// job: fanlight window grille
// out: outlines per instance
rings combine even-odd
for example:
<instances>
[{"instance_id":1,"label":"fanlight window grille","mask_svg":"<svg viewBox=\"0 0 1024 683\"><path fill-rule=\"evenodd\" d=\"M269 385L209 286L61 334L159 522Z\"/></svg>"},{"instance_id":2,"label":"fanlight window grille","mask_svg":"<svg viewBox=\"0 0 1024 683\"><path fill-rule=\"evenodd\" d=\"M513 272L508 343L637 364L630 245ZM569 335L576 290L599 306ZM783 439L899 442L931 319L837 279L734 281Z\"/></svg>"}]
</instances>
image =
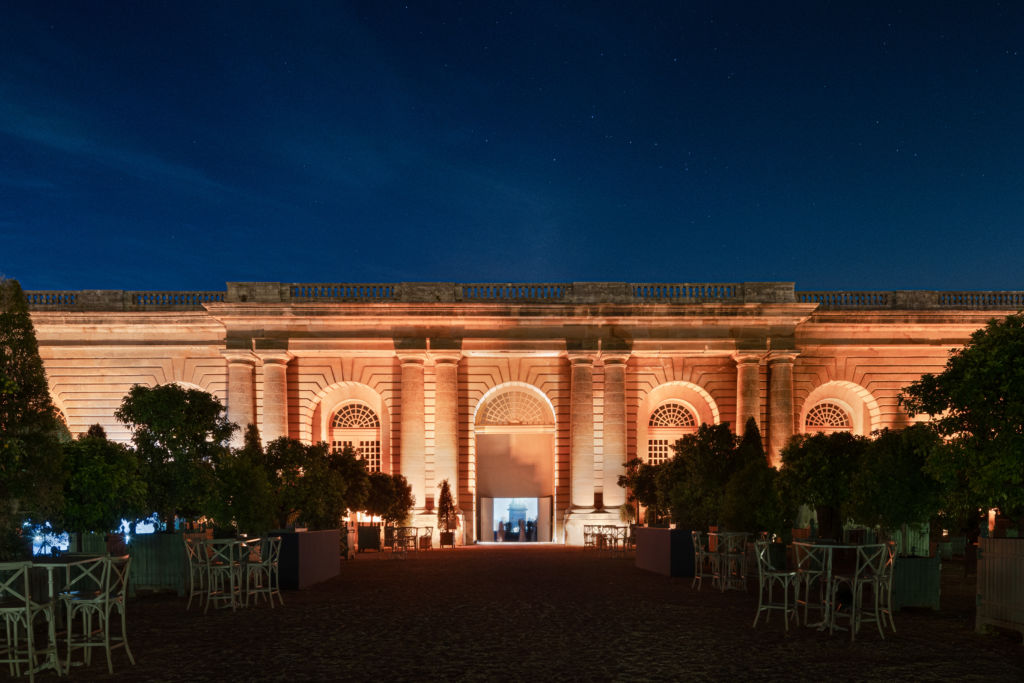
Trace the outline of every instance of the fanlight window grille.
<instances>
[{"instance_id":1,"label":"fanlight window grille","mask_svg":"<svg viewBox=\"0 0 1024 683\"><path fill-rule=\"evenodd\" d=\"M683 405L679 403L665 403L657 408L650 416L649 426L654 427L696 428L697 424L696 419L692 413Z\"/></svg>"},{"instance_id":2,"label":"fanlight window grille","mask_svg":"<svg viewBox=\"0 0 1024 683\"><path fill-rule=\"evenodd\" d=\"M852 422L847 412L839 405L829 402L823 402L816 405L809 410L805 419L805 432L824 432L849 431L852 427Z\"/></svg>"},{"instance_id":3,"label":"fanlight window grille","mask_svg":"<svg viewBox=\"0 0 1024 683\"><path fill-rule=\"evenodd\" d=\"M673 457L674 453L672 446L677 440L688 434L694 433L697 428L697 419L693 412L683 403L676 401L669 401L659 406L651 413L648 423L647 458L648 464L655 465L668 461Z\"/></svg>"},{"instance_id":4,"label":"fanlight window grille","mask_svg":"<svg viewBox=\"0 0 1024 683\"><path fill-rule=\"evenodd\" d=\"M488 401L483 410L483 414L478 420L478 424L485 425L547 425L551 422L548 416L548 411L544 403L534 395L525 391L518 391L512 390L497 395Z\"/></svg>"},{"instance_id":5,"label":"fanlight window grille","mask_svg":"<svg viewBox=\"0 0 1024 683\"><path fill-rule=\"evenodd\" d=\"M332 419L332 429L379 429L380 424L377 415L366 405L359 403L351 403L343 406L336 412Z\"/></svg>"},{"instance_id":6,"label":"fanlight window grille","mask_svg":"<svg viewBox=\"0 0 1024 683\"><path fill-rule=\"evenodd\" d=\"M354 448L357 456L365 461L368 471L375 472L381 471L380 420L374 411L367 405L360 403L351 403L341 406L333 416L331 422L331 450L337 453L347 447Z\"/></svg>"}]
</instances>

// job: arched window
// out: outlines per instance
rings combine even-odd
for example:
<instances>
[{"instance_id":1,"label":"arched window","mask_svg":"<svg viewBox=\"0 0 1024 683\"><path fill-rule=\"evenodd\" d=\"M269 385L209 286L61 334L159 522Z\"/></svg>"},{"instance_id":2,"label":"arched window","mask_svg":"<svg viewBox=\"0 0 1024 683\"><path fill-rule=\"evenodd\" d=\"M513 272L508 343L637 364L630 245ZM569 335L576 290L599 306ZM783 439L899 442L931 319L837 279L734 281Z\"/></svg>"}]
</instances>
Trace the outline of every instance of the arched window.
<instances>
[{"instance_id":1,"label":"arched window","mask_svg":"<svg viewBox=\"0 0 1024 683\"><path fill-rule=\"evenodd\" d=\"M805 433L814 433L819 432L830 433L852 430L852 419L846 410L835 402L823 401L812 407L806 414L804 429Z\"/></svg>"},{"instance_id":2,"label":"arched window","mask_svg":"<svg viewBox=\"0 0 1024 683\"><path fill-rule=\"evenodd\" d=\"M359 402L351 402L343 405L334 413L330 425L330 442L332 451L339 451L347 447L354 448L358 457L365 461L369 472L381 471L380 420L374 411L366 404Z\"/></svg>"},{"instance_id":3,"label":"arched window","mask_svg":"<svg viewBox=\"0 0 1024 683\"><path fill-rule=\"evenodd\" d=\"M512 389L497 394L487 401L477 419L477 425L550 425L549 411L540 398L527 391Z\"/></svg>"},{"instance_id":4,"label":"arched window","mask_svg":"<svg viewBox=\"0 0 1024 683\"><path fill-rule=\"evenodd\" d=\"M647 462L652 465L658 465L672 458L673 454L671 446L684 435L694 433L697 429L697 421L694 411L686 404L681 401L672 400L661 404L650 415L648 426Z\"/></svg>"}]
</instances>

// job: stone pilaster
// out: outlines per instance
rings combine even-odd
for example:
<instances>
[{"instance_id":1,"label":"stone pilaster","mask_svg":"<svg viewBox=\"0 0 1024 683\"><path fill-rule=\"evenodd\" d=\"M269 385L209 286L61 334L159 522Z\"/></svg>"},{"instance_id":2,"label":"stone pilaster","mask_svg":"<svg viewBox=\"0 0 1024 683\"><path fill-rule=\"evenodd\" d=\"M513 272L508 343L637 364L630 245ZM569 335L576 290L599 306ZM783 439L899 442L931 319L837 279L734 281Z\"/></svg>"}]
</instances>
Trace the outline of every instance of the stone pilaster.
<instances>
[{"instance_id":1,"label":"stone pilaster","mask_svg":"<svg viewBox=\"0 0 1024 683\"><path fill-rule=\"evenodd\" d=\"M570 496L571 504L574 509L589 510L594 507L594 419L593 396L593 354L570 355L571 370L570 447Z\"/></svg>"},{"instance_id":2,"label":"stone pilaster","mask_svg":"<svg viewBox=\"0 0 1024 683\"><path fill-rule=\"evenodd\" d=\"M401 411L400 434L400 471L410 484L415 500L415 508L422 509L425 505L425 446L424 353L400 353L399 357L401 364L401 388L400 401Z\"/></svg>"},{"instance_id":3,"label":"stone pilaster","mask_svg":"<svg viewBox=\"0 0 1024 683\"><path fill-rule=\"evenodd\" d=\"M240 447L244 442L244 434L248 424L256 424L254 372L257 358L250 350L226 350L222 352L228 363L227 419L238 425L239 429L233 436L231 446Z\"/></svg>"},{"instance_id":4,"label":"stone pilaster","mask_svg":"<svg viewBox=\"0 0 1024 683\"><path fill-rule=\"evenodd\" d=\"M625 474L626 450L626 413L625 390L625 372L628 355L603 355L604 373L604 397L603 438L604 450L603 485L603 501L606 509L619 508L625 501L625 489L618 485L618 477Z\"/></svg>"},{"instance_id":5,"label":"stone pilaster","mask_svg":"<svg viewBox=\"0 0 1024 683\"><path fill-rule=\"evenodd\" d=\"M287 376L287 366L293 355L285 351L256 351L262 363L263 372L262 430L261 435L264 445L280 437L289 437L288 422Z\"/></svg>"},{"instance_id":6,"label":"stone pilaster","mask_svg":"<svg viewBox=\"0 0 1024 683\"><path fill-rule=\"evenodd\" d=\"M793 368L795 359L798 353L794 351L773 351L768 356L769 380L769 456L772 465L778 468L781 464L781 452L793 434L794 422L793 397Z\"/></svg>"},{"instance_id":7,"label":"stone pilaster","mask_svg":"<svg viewBox=\"0 0 1024 683\"><path fill-rule=\"evenodd\" d=\"M759 374L761 360L765 357L765 352L737 352L733 355L737 368L737 380L736 391L737 399L735 433L741 436L745 431L745 427L749 418L754 418L760 428L760 412L761 408Z\"/></svg>"},{"instance_id":8,"label":"stone pilaster","mask_svg":"<svg viewBox=\"0 0 1024 683\"><path fill-rule=\"evenodd\" d=\"M435 371L435 446L434 451L435 473L435 485L439 486L444 479L448 480L454 498L458 501L459 486L458 475L458 368L460 354L449 352L432 352ZM438 489L431 493L436 498L439 493Z\"/></svg>"}]
</instances>

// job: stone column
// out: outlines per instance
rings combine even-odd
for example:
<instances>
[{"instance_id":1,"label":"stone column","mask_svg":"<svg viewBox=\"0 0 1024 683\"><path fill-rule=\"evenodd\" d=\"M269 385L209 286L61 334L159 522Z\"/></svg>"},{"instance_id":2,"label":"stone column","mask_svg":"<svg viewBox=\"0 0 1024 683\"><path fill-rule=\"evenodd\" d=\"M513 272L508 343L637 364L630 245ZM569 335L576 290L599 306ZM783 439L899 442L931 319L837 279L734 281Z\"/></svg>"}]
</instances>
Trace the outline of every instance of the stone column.
<instances>
[{"instance_id":1,"label":"stone column","mask_svg":"<svg viewBox=\"0 0 1024 683\"><path fill-rule=\"evenodd\" d=\"M737 366L737 399L735 433L741 436L745 431L745 427L749 418L754 418L760 429L760 410L761 406L760 397L759 372L760 362L765 354L761 352L736 352L732 356Z\"/></svg>"},{"instance_id":2,"label":"stone column","mask_svg":"<svg viewBox=\"0 0 1024 683\"><path fill-rule=\"evenodd\" d=\"M594 509L594 422L593 399L593 355L574 355L570 357L571 367L570 452L570 498L572 507L583 511Z\"/></svg>"},{"instance_id":3,"label":"stone column","mask_svg":"<svg viewBox=\"0 0 1024 683\"><path fill-rule=\"evenodd\" d=\"M222 352L228 364L227 416L228 420L238 425L239 429L234 435L230 444L234 447L241 447L244 442L244 434L248 424L256 424L254 373L256 358L252 352L247 350L227 350Z\"/></svg>"},{"instance_id":4,"label":"stone column","mask_svg":"<svg viewBox=\"0 0 1024 683\"><path fill-rule=\"evenodd\" d=\"M797 352L793 351L773 352L768 355L769 382L769 457L772 465L777 468L781 465L781 452L792 435L794 426L793 393L793 367Z\"/></svg>"},{"instance_id":5,"label":"stone column","mask_svg":"<svg viewBox=\"0 0 1024 683\"><path fill-rule=\"evenodd\" d=\"M603 500L606 509L614 509L625 503L625 489L618 485L618 477L625 474L626 448L626 432L625 371L628 355L603 356L604 372L604 415L603 419L604 437Z\"/></svg>"},{"instance_id":6,"label":"stone column","mask_svg":"<svg viewBox=\"0 0 1024 683\"><path fill-rule=\"evenodd\" d=\"M432 352L435 365L435 449L435 488L446 478L449 482L453 495L457 501L459 492L458 433L458 370L459 354ZM439 488L432 492L435 499L439 493Z\"/></svg>"},{"instance_id":7,"label":"stone column","mask_svg":"<svg viewBox=\"0 0 1024 683\"><path fill-rule=\"evenodd\" d=\"M421 353L399 354L401 365L401 389L400 398L401 412L400 435L400 471L411 486L415 501L415 508L422 510L425 505L425 414L424 391L424 366L425 354Z\"/></svg>"},{"instance_id":8,"label":"stone column","mask_svg":"<svg viewBox=\"0 0 1024 683\"><path fill-rule=\"evenodd\" d=\"M280 437L289 437L288 422L287 367L293 355L285 351L258 351L257 354L261 360L263 368L263 379L262 426L261 435L264 445Z\"/></svg>"}]
</instances>

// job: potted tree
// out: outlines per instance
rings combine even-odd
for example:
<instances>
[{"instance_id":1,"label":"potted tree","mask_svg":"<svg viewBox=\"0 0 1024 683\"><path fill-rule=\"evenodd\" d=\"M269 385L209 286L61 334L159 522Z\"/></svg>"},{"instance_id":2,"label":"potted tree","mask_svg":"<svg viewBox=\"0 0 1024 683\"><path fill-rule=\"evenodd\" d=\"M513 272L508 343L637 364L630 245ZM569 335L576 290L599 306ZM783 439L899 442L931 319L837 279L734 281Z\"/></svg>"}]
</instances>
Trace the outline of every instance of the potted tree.
<instances>
[{"instance_id":1,"label":"potted tree","mask_svg":"<svg viewBox=\"0 0 1024 683\"><path fill-rule=\"evenodd\" d=\"M455 548L455 531L459 524L458 512L455 505L448 480L441 481L437 507L437 522L440 535L440 545L443 549L446 545Z\"/></svg>"},{"instance_id":2,"label":"potted tree","mask_svg":"<svg viewBox=\"0 0 1024 683\"><path fill-rule=\"evenodd\" d=\"M847 506L850 499L850 485L859 467L860 458L870 442L867 438L843 432L829 434L799 435L793 437L782 452L781 486L794 505L807 504L816 510L819 536L837 541L841 540Z\"/></svg>"},{"instance_id":3,"label":"potted tree","mask_svg":"<svg viewBox=\"0 0 1024 683\"><path fill-rule=\"evenodd\" d=\"M940 374L926 374L903 390L898 399L911 416L927 413L930 425L945 439L944 447L934 450L929 462L929 470L961 497L958 502L985 509L996 508L1017 521L1019 538L1024 528L1024 435L1020 427L1024 419L1024 382L1019 381L1024 367L1024 312L994 320L973 334L965 346L951 354ZM1024 577L1024 543L1018 538L979 538L978 543L978 585L976 627L980 630L990 625L1024 631L1024 596L1019 589ZM968 519L977 519L974 511L968 510ZM967 546L968 562L973 548Z\"/></svg>"},{"instance_id":4,"label":"potted tree","mask_svg":"<svg viewBox=\"0 0 1024 683\"><path fill-rule=\"evenodd\" d=\"M929 520L935 516L940 506L941 485L925 468L931 452L941 446L941 440L927 425L915 425L902 430L883 430L867 447L860 460L860 465L851 482L848 509L850 516L858 522L878 529L881 536L892 536L897 545L893 579L893 607L917 606L939 609L941 556L926 552L927 544L910 542L911 530L927 530Z\"/></svg>"}]
</instances>

